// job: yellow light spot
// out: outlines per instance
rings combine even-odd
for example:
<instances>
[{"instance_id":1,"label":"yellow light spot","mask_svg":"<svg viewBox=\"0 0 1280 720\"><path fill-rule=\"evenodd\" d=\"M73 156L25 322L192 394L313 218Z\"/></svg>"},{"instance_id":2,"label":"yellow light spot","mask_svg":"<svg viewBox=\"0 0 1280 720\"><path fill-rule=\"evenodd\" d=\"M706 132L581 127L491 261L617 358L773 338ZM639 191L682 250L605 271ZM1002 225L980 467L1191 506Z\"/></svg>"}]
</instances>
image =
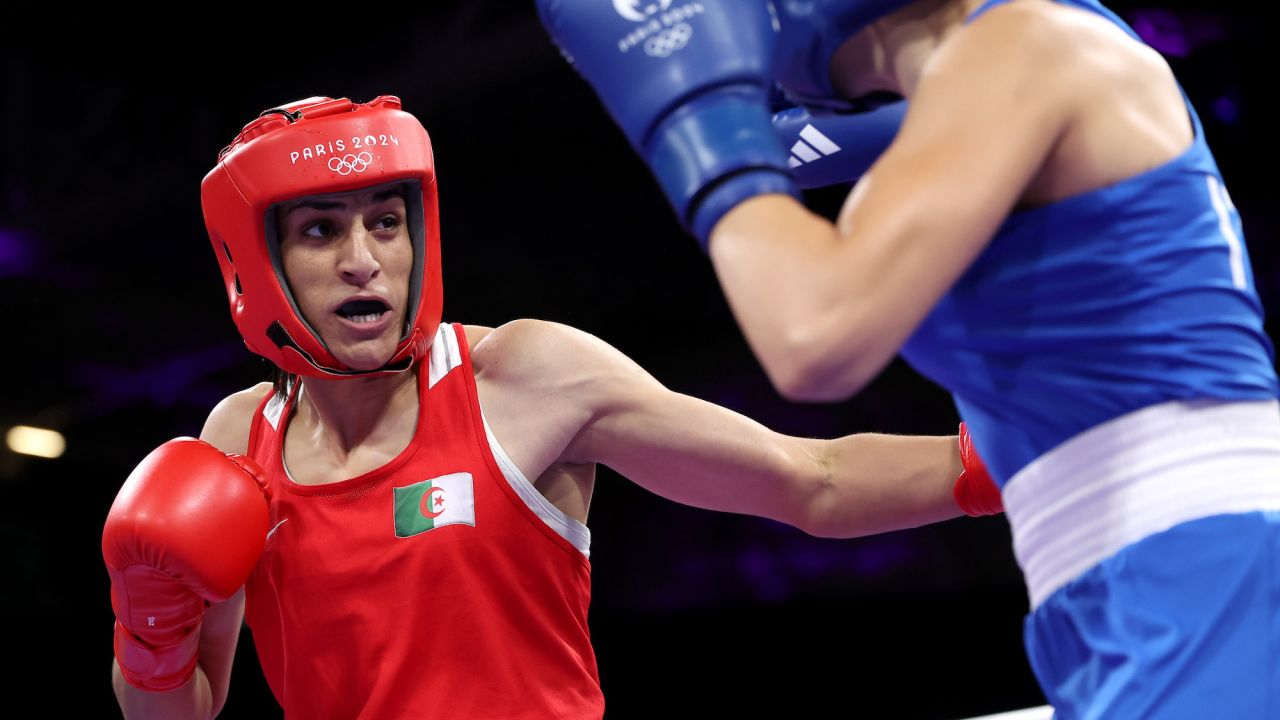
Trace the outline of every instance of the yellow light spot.
<instances>
[{"instance_id":1,"label":"yellow light spot","mask_svg":"<svg viewBox=\"0 0 1280 720\"><path fill-rule=\"evenodd\" d=\"M12 428L8 431L6 438L7 444L10 450L15 453L51 459L60 457L65 449L65 439L60 433L51 430L19 425Z\"/></svg>"}]
</instances>

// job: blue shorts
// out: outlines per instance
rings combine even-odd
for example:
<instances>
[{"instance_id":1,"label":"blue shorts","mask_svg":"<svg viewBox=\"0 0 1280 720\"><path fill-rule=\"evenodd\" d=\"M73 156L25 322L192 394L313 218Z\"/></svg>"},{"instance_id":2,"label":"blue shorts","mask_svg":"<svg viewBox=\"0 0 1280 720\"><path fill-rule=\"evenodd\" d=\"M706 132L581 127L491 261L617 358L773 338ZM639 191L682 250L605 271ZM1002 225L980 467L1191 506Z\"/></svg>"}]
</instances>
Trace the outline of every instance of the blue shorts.
<instances>
[{"instance_id":1,"label":"blue shorts","mask_svg":"<svg viewBox=\"0 0 1280 720\"><path fill-rule=\"evenodd\" d=\"M1128 546L1057 590L1025 619L1025 640L1032 668L1060 720L1103 718L1133 719L1280 719L1280 512L1258 512L1238 515L1221 515L1187 522Z\"/></svg>"}]
</instances>

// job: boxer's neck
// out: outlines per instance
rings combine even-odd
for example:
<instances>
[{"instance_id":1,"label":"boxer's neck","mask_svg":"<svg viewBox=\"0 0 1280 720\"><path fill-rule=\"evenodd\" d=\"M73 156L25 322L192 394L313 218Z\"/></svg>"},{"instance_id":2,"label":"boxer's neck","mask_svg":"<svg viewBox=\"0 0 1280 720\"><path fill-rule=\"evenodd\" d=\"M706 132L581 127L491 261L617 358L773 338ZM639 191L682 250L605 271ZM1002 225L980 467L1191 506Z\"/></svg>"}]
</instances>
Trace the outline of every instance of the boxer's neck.
<instances>
[{"instance_id":1,"label":"boxer's neck","mask_svg":"<svg viewBox=\"0 0 1280 720\"><path fill-rule=\"evenodd\" d=\"M302 430L313 442L325 445L338 452L345 453L361 445L389 434L398 435L402 429L398 426L403 422L416 421L419 400L416 367L403 372L375 377L333 379L303 377L291 429Z\"/></svg>"}]
</instances>

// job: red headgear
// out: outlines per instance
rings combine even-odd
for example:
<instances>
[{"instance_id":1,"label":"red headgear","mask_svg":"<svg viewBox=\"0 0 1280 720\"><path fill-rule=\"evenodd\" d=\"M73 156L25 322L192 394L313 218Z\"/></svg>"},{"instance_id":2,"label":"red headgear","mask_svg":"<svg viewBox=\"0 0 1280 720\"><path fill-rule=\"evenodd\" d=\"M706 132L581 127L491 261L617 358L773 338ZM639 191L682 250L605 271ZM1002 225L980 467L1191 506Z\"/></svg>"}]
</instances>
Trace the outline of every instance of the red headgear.
<instances>
[{"instance_id":1,"label":"red headgear","mask_svg":"<svg viewBox=\"0 0 1280 720\"><path fill-rule=\"evenodd\" d=\"M245 127L233 142L220 153L218 165L204 178L201 190L205 222L224 277L233 318L248 348L290 373L327 377L403 371L426 353L439 323L442 305L437 196L432 149L426 132L417 119L402 110L398 97L381 95L365 105L345 99L315 97L269 110ZM411 276L404 332L393 356L383 368L368 372L352 370L335 358L300 313L283 273L275 220L276 208L284 202L306 196L340 193L401 182L411 187L406 197L407 222L416 262Z\"/></svg>"}]
</instances>

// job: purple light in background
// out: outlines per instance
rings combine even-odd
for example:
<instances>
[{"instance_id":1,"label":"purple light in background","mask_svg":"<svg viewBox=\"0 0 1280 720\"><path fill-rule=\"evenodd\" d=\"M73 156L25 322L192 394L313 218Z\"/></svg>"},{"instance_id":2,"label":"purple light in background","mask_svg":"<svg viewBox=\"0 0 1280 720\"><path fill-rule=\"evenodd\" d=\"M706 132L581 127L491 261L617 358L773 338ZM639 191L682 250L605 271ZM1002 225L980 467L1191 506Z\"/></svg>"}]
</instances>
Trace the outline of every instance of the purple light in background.
<instances>
[{"instance_id":1,"label":"purple light in background","mask_svg":"<svg viewBox=\"0 0 1280 720\"><path fill-rule=\"evenodd\" d=\"M1239 118L1239 110L1237 105L1232 98L1224 96L1215 100L1212 106L1212 110L1216 118L1221 121L1228 124L1234 124L1238 122Z\"/></svg>"},{"instance_id":2,"label":"purple light in background","mask_svg":"<svg viewBox=\"0 0 1280 720\"><path fill-rule=\"evenodd\" d=\"M1180 18L1167 10L1153 8L1134 11L1129 19L1130 24L1138 35L1148 44L1163 54L1178 57L1185 57L1190 53L1191 47Z\"/></svg>"},{"instance_id":3,"label":"purple light in background","mask_svg":"<svg viewBox=\"0 0 1280 720\"><path fill-rule=\"evenodd\" d=\"M874 576L881 575L904 568L914 560L917 554L914 550L914 545L908 537L890 537L878 538L871 542L866 542L852 555L850 565L857 568L860 574L866 576Z\"/></svg>"},{"instance_id":4,"label":"purple light in background","mask_svg":"<svg viewBox=\"0 0 1280 720\"><path fill-rule=\"evenodd\" d=\"M792 530L779 534L768 542L737 549L735 566L740 577L751 590L753 600L767 602L786 600L810 587L832 579L868 579L882 577L905 570L918 559L916 544L912 537L899 535L863 539L854 543L835 543L797 536Z\"/></svg>"},{"instance_id":5,"label":"purple light in background","mask_svg":"<svg viewBox=\"0 0 1280 720\"><path fill-rule=\"evenodd\" d=\"M111 366L94 363L84 363L76 366L74 371L79 381L94 392L85 404L92 414L102 414L135 402L148 402L157 407L171 407L179 403L192 402L196 396L205 401L218 396L219 391L203 386L202 381L216 373L233 366L244 359L244 347L239 343L225 343L182 355L154 359L150 364L140 364L146 357L144 352L138 365L133 367Z\"/></svg>"},{"instance_id":6,"label":"purple light in background","mask_svg":"<svg viewBox=\"0 0 1280 720\"><path fill-rule=\"evenodd\" d=\"M691 536L676 556L649 556L662 567L657 573L665 582L643 582L625 591L625 603L633 607L665 611L714 606L719 604L784 602L836 588L895 582L923 564L924 548L915 537L898 533L842 543L809 537L792 528L770 521L762 523L751 522L743 525L750 532L721 545L708 545L706 537Z\"/></svg>"},{"instance_id":7,"label":"purple light in background","mask_svg":"<svg viewBox=\"0 0 1280 720\"><path fill-rule=\"evenodd\" d=\"M788 568L781 561L778 555L760 547L753 547L740 551L737 557L739 570L753 591L754 599L758 602L777 602L788 598L796 591Z\"/></svg>"},{"instance_id":8,"label":"purple light in background","mask_svg":"<svg viewBox=\"0 0 1280 720\"><path fill-rule=\"evenodd\" d=\"M1140 37L1158 51L1168 56L1185 57L1203 45L1224 39L1228 36L1228 23L1223 17L1203 11L1179 12L1157 8L1147 8L1132 11L1127 18L1130 24Z\"/></svg>"},{"instance_id":9,"label":"purple light in background","mask_svg":"<svg viewBox=\"0 0 1280 720\"><path fill-rule=\"evenodd\" d=\"M28 274L34 266L34 256L30 239L25 235L12 230L0 229L0 277Z\"/></svg>"}]
</instances>

